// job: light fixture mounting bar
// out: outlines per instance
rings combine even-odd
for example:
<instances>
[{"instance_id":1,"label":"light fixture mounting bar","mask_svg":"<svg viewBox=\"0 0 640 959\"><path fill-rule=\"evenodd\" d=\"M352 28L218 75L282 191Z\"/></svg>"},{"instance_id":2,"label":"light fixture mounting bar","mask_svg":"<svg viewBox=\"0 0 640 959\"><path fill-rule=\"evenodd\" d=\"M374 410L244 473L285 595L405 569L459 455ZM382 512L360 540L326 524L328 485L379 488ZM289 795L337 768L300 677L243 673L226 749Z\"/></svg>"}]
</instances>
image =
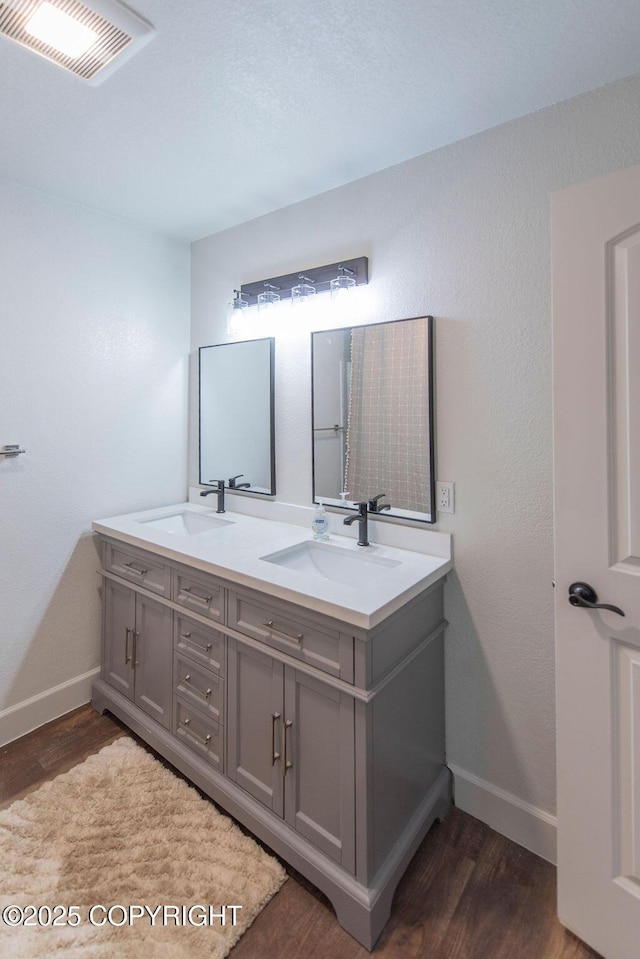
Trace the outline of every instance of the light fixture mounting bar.
<instances>
[{"instance_id":1,"label":"light fixture mounting bar","mask_svg":"<svg viewBox=\"0 0 640 959\"><path fill-rule=\"evenodd\" d=\"M298 270L286 275L272 277L242 285L240 289L250 305L256 305L258 294L270 289L278 290L281 299L289 299L291 295L291 290L301 282L301 274L316 287L318 293L330 291L330 282L343 272L355 279L357 285L366 285L368 281L368 258L363 256L316 267L310 267Z\"/></svg>"}]
</instances>

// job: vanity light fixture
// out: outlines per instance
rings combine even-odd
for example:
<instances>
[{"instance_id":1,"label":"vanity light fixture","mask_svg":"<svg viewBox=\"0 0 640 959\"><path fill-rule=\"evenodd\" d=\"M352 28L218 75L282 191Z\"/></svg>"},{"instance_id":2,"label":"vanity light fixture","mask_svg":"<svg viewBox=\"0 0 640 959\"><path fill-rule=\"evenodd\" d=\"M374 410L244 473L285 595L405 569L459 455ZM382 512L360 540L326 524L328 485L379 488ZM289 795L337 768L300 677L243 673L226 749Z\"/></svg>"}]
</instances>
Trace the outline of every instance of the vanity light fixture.
<instances>
[{"instance_id":1,"label":"vanity light fixture","mask_svg":"<svg viewBox=\"0 0 640 959\"><path fill-rule=\"evenodd\" d=\"M274 308L281 298L278 291L280 287L264 280L263 287L268 288L257 294L256 300L258 307L261 310ZM245 295L249 299L248 294L245 293L243 286L241 295Z\"/></svg>"},{"instance_id":2,"label":"vanity light fixture","mask_svg":"<svg viewBox=\"0 0 640 959\"><path fill-rule=\"evenodd\" d=\"M245 294L238 290L234 289L234 298L232 302L232 307L234 311L241 311L249 306L248 300Z\"/></svg>"},{"instance_id":3,"label":"vanity light fixture","mask_svg":"<svg viewBox=\"0 0 640 959\"><path fill-rule=\"evenodd\" d=\"M351 289L356 285L356 280L354 276L354 271L341 264L339 267L339 275L330 281L330 290L332 298L335 298L342 293Z\"/></svg>"},{"instance_id":4,"label":"vanity light fixture","mask_svg":"<svg viewBox=\"0 0 640 959\"><path fill-rule=\"evenodd\" d=\"M291 288L291 300L293 305L308 302L310 298L316 294L316 287L312 285L312 279L303 274L299 274L298 280L302 281Z\"/></svg>"},{"instance_id":5,"label":"vanity light fixture","mask_svg":"<svg viewBox=\"0 0 640 959\"><path fill-rule=\"evenodd\" d=\"M270 305L281 300L289 299L293 302L306 302L317 293L334 292L334 283L337 291L348 290L368 283L368 258L363 256L301 271L244 284L240 288L240 293L245 296L249 305Z\"/></svg>"},{"instance_id":6,"label":"vanity light fixture","mask_svg":"<svg viewBox=\"0 0 640 959\"><path fill-rule=\"evenodd\" d=\"M1 0L0 5L0 34L59 66L92 85L100 83L151 39L153 34L152 26L116 0L90 0L91 6L77 0Z\"/></svg>"}]
</instances>

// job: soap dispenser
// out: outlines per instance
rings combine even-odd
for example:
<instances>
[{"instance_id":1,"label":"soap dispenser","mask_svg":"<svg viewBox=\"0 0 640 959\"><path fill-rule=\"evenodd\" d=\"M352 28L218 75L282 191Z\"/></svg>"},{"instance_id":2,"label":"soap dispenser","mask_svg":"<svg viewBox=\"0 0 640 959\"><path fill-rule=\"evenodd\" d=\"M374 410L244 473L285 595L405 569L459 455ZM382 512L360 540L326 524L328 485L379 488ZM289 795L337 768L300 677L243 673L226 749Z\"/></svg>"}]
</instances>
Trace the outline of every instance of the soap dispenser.
<instances>
[{"instance_id":1,"label":"soap dispenser","mask_svg":"<svg viewBox=\"0 0 640 959\"><path fill-rule=\"evenodd\" d=\"M313 539L323 541L329 539L329 526L327 517L325 511L324 505L320 499L317 509L314 514L312 525Z\"/></svg>"}]
</instances>

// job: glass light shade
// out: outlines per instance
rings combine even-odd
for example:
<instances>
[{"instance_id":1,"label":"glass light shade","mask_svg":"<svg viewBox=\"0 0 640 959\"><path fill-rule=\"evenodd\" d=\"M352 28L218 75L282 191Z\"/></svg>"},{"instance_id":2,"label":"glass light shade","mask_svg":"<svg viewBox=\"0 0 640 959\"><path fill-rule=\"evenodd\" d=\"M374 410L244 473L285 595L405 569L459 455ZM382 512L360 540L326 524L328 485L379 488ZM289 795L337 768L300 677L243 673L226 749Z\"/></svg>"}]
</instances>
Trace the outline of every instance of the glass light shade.
<instances>
[{"instance_id":1,"label":"glass light shade","mask_svg":"<svg viewBox=\"0 0 640 959\"><path fill-rule=\"evenodd\" d=\"M234 294L233 307L234 310L242 310L248 308L249 304L248 300L247 295L239 291L234 290Z\"/></svg>"},{"instance_id":2,"label":"glass light shade","mask_svg":"<svg viewBox=\"0 0 640 959\"><path fill-rule=\"evenodd\" d=\"M332 298L336 297L343 292L351 289L356 286L356 280L354 277L346 275L340 275L330 281L330 289Z\"/></svg>"},{"instance_id":3,"label":"glass light shade","mask_svg":"<svg viewBox=\"0 0 640 959\"><path fill-rule=\"evenodd\" d=\"M273 308L280 300L280 295L273 291L269 290L258 294L257 298L258 308L262 310L269 308Z\"/></svg>"},{"instance_id":4,"label":"glass light shade","mask_svg":"<svg viewBox=\"0 0 640 959\"><path fill-rule=\"evenodd\" d=\"M291 288L291 299L293 304L308 302L309 299L316 294L316 288L309 284L304 282L303 282Z\"/></svg>"}]
</instances>

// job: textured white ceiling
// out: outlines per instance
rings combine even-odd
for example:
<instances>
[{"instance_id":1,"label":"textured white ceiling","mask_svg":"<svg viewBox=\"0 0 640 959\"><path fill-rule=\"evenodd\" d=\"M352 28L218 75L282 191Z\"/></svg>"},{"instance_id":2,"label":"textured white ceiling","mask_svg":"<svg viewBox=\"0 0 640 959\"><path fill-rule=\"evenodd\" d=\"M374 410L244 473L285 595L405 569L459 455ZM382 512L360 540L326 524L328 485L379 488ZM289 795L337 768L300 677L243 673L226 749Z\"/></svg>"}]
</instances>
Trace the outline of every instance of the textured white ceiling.
<instances>
[{"instance_id":1,"label":"textured white ceiling","mask_svg":"<svg viewBox=\"0 0 640 959\"><path fill-rule=\"evenodd\" d=\"M2 37L0 43L0 175L173 235L193 240L318 193L516 117L640 71L640 2L633 0L360 0L353 4L332 0L134 0L129 5L155 26L155 38L99 87L90 86Z\"/></svg>"}]
</instances>

